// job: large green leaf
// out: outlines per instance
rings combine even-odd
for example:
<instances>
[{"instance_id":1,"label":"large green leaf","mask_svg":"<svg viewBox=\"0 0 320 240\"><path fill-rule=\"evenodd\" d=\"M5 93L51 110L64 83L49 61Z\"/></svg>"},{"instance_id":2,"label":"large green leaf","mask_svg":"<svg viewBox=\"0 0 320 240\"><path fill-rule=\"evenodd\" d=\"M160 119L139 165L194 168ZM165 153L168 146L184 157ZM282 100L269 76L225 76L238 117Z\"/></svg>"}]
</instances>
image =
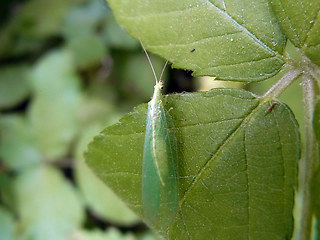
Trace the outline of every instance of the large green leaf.
<instances>
[{"instance_id":1,"label":"large green leaf","mask_svg":"<svg viewBox=\"0 0 320 240\"><path fill-rule=\"evenodd\" d=\"M178 214L170 227L164 229L158 224L151 226L162 235L169 239L219 239L223 240L232 239L289 239L292 232L292 212L297 171L297 161L299 157L299 140L298 127L292 113L285 105L278 103L271 109L267 110L270 106L271 102L261 102L249 93L241 90L218 89L207 92L177 94L166 96L166 106L174 120L175 132L178 143L179 207ZM141 172L146 114L146 105L140 105L134 112L127 115L117 124L107 128L90 143L86 156L87 162L97 175L115 191L138 214L143 217L141 205Z\"/></svg>"},{"instance_id":2,"label":"large green leaf","mask_svg":"<svg viewBox=\"0 0 320 240\"><path fill-rule=\"evenodd\" d=\"M288 39L290 39L296 47L302 48L305 52L307 56L317 64L320 65L320 22L320 0L305 0L301 1L283 0L270 0L277 16L279 18L282 29L285 33Z\"/></svg>"},{"instance_id":3,"label":"large green leaf","mask_svg":"<svg viewBox=\"0 0 320 240\"><path fill-rule=\"evenodd\" d=\"M193 70L195 75L213 75L220 79L232 80L255 81L266 79L277 73L284 63L282 55L285 44L285 38L279 26L278 20L274 15L268 0L250 1L227 1L213 0L209 1L195 0L185 0L181 1L167 0L163 1L151 0L134 1L128 0L107 0L114 12L117 20L125 27L130 34L144 43L147 48L174 63L174 67L183 68Z\"/></svg>"},{"instance_id":4,"label":"large green leaf","mask_svg":"<svg viewBox=\"0 0 320 240\"><path fill-rule=\"evenodd\" d=\"M20 233L23 238L21 239L43 240L43 239L50 240L68 240L70 233L77 229L80 225L83 219L84 212L77 193L71 184L66 181L59 171L53 168L44 166L41 166L24 171L16 180L14 184L14 188L16 203L16 210L18 214L20 222Z\"/></svg>"}]
</instances>

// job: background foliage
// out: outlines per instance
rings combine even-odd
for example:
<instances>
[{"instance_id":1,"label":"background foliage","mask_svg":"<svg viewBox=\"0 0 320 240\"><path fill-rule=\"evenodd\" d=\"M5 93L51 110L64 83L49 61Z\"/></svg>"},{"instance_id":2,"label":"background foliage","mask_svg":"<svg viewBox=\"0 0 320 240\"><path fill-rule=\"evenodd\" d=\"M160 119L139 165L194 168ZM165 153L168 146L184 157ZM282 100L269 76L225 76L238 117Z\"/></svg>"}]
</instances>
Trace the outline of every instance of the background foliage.
<instances>
[{"instance_id":1,"label":"background foliage","mask_svg":"<svg viewBox=\"0 0 320 240\"><path fill-rule=\"evenodd\" d=\"M129 37L116 23L106 2L97 0L52 1L41 0L1 1L2 17L0 35L0 127L1 131L0 158L0 239L7 240L21 239L36 240L92 240L156 239L148 231L139 218L105 185L90 171L84 162L83 153L89 141L106 126L116 122L119 117L137 103L148 101L153 90L153 81L149 81L151 72L139 47L138 42ZM154 63L160 67L164 61L156 59Z\"/></svg>"}]
</instances>

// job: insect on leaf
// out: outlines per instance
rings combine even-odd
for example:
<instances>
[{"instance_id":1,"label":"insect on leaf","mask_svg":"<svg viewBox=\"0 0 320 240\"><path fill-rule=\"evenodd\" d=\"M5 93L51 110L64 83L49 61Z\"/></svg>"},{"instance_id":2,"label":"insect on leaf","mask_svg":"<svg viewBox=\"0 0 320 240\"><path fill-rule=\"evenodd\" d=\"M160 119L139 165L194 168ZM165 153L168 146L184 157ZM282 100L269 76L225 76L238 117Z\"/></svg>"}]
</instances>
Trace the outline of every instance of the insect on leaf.
<instances>
[{"instance_id":1,"label":"insect on leaf","mask_svg":"<svg viewBox=\"0 0 320 240\"><path fill-rule=\"evenodd\" d=\"M151 222L145 214L142 207L142 163L145 135L147 104L139 105L135 111L124 116L119 123L107 128L90 143L86 155L87 162L96 174L118 194L121 198L157 232L167 239L192 239L196 240L211 239L225 240L230 239L274 239L279 240L290 239L293 227L293 219L292 212L294 200L294 190L297 178L297 162L299 158L299 136L297 124L289 108L280 102L269 112L265 111L271 106L270 102L261 102L249 93L245 91L226 89L217 89L207 92L187 93L164 96L164 106L167 111L171 108L170 114L172 118L177 142L177 171L179 179L177 215L169 226L163 226L161 222Z\"/></svg>"}]
</instances>

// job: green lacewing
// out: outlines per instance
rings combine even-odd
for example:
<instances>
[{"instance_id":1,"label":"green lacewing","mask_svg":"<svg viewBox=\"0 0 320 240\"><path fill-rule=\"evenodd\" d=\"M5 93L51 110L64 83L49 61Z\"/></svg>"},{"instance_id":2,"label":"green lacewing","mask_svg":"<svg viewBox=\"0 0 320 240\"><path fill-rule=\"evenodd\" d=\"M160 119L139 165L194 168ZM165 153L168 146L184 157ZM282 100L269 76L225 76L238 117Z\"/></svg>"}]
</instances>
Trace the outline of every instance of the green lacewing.
<instances>
[{"instance_id":1,"label":"green lacewing","mask_svg":"<svg viewBox=\"0 0 320 240\"><path fill-rule=\"evenodd\" d=\"M144 216L150 224L159 226L163 228L170 225L176 214L178 205L178 182L176 169L177 149L177 143L173 129L173 121L170 115L164 106L162 93L163 83L161 80L164 70L167 64L167 61L158 80L150 59L143 45L141 44L145 52L155 78L156 82L152 99L148 104L148 109L146 121L145 139L143 155L142 178L142 205Z\"/></svg>"}]
</instances>

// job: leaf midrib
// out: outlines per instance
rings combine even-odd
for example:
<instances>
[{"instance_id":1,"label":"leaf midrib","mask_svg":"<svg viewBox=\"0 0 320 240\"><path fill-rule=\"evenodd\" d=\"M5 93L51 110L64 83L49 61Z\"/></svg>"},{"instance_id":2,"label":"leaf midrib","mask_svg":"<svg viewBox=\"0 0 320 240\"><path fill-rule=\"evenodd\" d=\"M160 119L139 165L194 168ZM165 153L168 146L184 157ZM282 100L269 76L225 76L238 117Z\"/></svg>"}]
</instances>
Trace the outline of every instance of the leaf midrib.
<instances>
[{"instance_id":1,"label":"leaf midrib","mask_svg":"<svg viewBox=\"0 0 320 240\"><path fill-rule=\"evenodd\" d=\"M243 120L239 127L235 129L233 133L229 135L229 136L223 144L219 147L215 153L207 162L198 173L185 192L179 203L179 208L181 208L181 207L187 199L188 195L193 192L192 191L192 190L196 185L203 174L204 174L211 164L216 158L219 154L232 140L238 133L240 131L245 128L255 114L255 113L259 111L261 106L263 106L265 102L263 101L259 103L252 109L251 113L246 116Z\"/></svg>"},{"instance_id":2,"label":"leaf midrib","mask_svg":"<svg viewBox=\"0 0 320 240\"><path fill-rule=\"evenodd\" d=\"M234 22L236 26L240 29L240 32L247 35L255 42L260 46L266 51L270 53L271 55L276 56L281 59L283 59L283 56L279 53L271 48L267 45L254 34L233 18L229 13L215 5L215 4L208 0L207 0L197 6L184 9L165 12L160 12L149 14L140 15L132 16L126 16L122 15L118 17L125 19L133 19L142 18L153 17L156 15L167 14L171 14L176 12L193 11L191 10L207 4L208 6L212 6L215 8L228 18L229 21ZM200 41L203 39L200 39L196 41Z\"/></svg>"},{"instance_id":3,"label":"leaf midrib","mask_svg":"<svg viewBox=\"0 0 320 240\"><path fill-rule=\"evenodd\" d=\"M239 28L245 33L247 33L248 36L252 38L254 42L256 42L267 51L280 58L283 59L283 56L276 51L271 48L267 45L262 42L256 35L251 32L241 24L234 19L230 14L225 11L221 9L217 6L208 0L206 1L208 2L220 11L225 13L227 17L228 17L232 20L230 21L234 21Z\"/></svg>"}]
</instances>

